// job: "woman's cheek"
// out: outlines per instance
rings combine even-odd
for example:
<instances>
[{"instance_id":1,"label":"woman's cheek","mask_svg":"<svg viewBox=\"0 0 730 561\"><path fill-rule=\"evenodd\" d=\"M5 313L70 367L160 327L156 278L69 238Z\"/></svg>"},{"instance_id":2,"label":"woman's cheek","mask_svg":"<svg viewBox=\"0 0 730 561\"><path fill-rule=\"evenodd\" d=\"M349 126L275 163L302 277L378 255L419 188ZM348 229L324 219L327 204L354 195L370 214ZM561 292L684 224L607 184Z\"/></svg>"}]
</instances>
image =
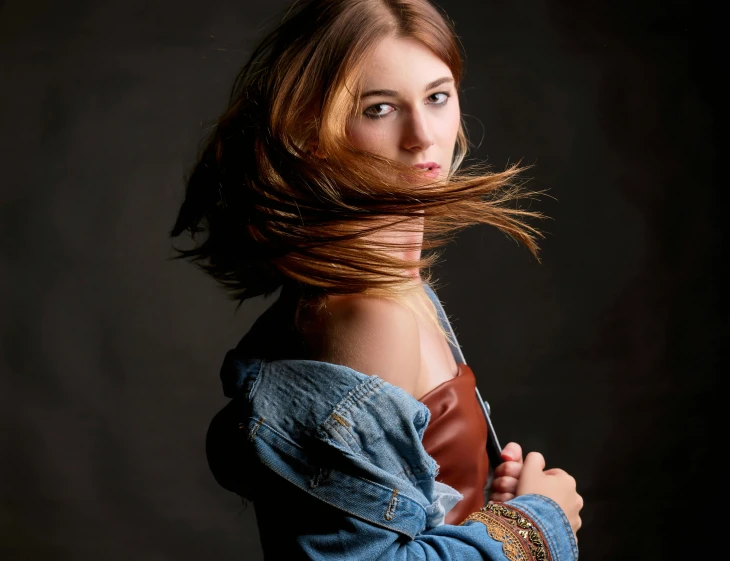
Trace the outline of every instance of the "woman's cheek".
<instances>
[{"instance_id":1,"label":"woman's cheek","mask_svg":"<svg viewBox=\"0 0 730 561\"><path fill-rule=\"evenodd\" d=\"M368 138L367 123L364 123L361 118L349 122L347 129L347 134L350 141L355 148L362 149L367 149L368 145Z\"/></svg>"},{"instance_id":2,"label":"woman's cheek","mask_svg":"<svg viewBox=\"0 0 730 561\"><path fill-rule=\"evenodd\" d=\"M393 157L397 150L394 151L394 147L397 143L397 136L396 132L390 124L384 120L368 120L364 117L353 122L348 128L348 135L354 147L371 153L386 157Z\"/></svg>"},{"instance_id":3,"label":"woman's cheek","mask_svg":"<svg viewBox=\"0 0 730 561\"><path fill-rule=\"evenodd\" d=\"M447 106L443 108L442 118L441 122L442 128L442 132L448 137L456 138L461 121L461 116L460 105L457 98L454 95Z\"/></svg>"},{"instance_id":4,"label":"woman's cheek","mask_svg":"<svg viewBox=\"0 0 730 561\"><path fill-rule=\"evenodd\" d=\"M377 145L376 136L372 130L367 130L367 127L360 125L353 128L350 132L350 138L355 148L369 152L373 152Z\"/></svg>"}]
</instances>

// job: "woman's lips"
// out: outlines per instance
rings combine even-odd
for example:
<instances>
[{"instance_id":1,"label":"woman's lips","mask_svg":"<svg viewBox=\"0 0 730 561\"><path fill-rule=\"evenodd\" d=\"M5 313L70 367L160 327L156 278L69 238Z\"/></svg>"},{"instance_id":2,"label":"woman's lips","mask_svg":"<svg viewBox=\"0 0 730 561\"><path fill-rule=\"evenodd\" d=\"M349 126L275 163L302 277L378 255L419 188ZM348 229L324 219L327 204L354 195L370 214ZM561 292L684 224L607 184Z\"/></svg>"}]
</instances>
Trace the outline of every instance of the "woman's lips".
<instances>
[{"instance_id":1,"label":"woman's lips","mask_svg":"<svg viewBox=\"0 0 730 561\"><path fill-rule=\"evenodd\" d=\"M427 162L425 163L415 164L414 167L424 170L423 174L427 177L432 178L437 178L440 173L440 165L434 162Z\"/></svg>"}]
</instances>

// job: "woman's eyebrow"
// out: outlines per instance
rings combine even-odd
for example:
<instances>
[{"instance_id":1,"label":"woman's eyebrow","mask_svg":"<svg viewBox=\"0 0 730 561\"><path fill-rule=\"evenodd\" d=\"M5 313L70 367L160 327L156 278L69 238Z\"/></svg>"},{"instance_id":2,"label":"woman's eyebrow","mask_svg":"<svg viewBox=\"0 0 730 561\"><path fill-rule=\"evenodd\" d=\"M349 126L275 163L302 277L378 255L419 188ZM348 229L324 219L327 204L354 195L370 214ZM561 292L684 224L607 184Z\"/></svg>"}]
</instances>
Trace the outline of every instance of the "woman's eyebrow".
<instances>
[{"instance_id":1,"label":"woman's eyebrow","mask_svg":"<svg viewBox=\"0 0 730 561\"><path fill-rule=\"evenodd\" d=\"M365 92L361 95L361 98L372 96L380 96L397 97L398 93L396 90L380 89L378 90L369 90ZM443 77L438 79L437 79L430 83L425 87L424 92L428 91L445 83L449 82L453 82L453 77Z\"/></svg>"}]
</instances>

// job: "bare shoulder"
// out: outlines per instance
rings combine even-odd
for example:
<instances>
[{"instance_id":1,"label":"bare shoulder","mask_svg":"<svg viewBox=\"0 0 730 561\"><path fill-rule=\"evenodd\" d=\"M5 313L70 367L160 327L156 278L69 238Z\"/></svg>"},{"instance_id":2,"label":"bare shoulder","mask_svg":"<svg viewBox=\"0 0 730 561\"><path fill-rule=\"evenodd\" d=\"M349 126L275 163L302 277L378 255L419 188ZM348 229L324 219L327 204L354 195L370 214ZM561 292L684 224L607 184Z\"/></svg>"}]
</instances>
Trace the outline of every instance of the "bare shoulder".
<instances>
[{"instance_id":1,"label":"bare shoulder","mask_svg":"<svg viewBox=\"0 0 730 561\"><path fill-rule=\"evenodd\" d=\"M393 300L363 296L348 296L329 299L326 307L317 314L316 326L311 335L315 359L346 366L368 375L375 375L413 394L417 385L420 369L420 341L418 324L412 311L402 304Z\"/></svg>"}]
</instances>

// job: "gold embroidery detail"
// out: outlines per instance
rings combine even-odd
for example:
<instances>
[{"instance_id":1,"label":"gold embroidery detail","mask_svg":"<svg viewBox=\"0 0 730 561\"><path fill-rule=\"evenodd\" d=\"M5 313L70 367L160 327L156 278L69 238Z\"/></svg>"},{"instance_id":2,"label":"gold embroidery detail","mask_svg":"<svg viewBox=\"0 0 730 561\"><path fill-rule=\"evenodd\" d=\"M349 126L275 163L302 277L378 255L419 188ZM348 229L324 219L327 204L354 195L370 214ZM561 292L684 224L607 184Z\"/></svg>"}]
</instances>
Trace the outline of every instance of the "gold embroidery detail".
<instances>
[{"instance_id":1,"label":"gold embroidery detail","mask_svg":"<svg viewBox=\"0 0 730 561\"><path fill-rule=\"evenodd\" d=\"M551 557L543 542L541 534L529 520L516 511L501 504L489 503L477 512L471 514L462 524L470 520L482 522L487 528L488 534L494 539L502 543L504 553L510 561L526 561L532 559L539 561L550 561Z\"/></svg>"},{"instance_id":2,"label":"gold embroidery detail","mask_svg":"<svg viewBox=\"0 0 730 561\"><path fill-rule=\"evenodd\" d=\"M488 534L491 538L501 542L503 551L506 557L511 561L530 561L530 553L527 548L515 535L509 523L495 516L490 515L483 512L474 512L462 523L463 525L466 521L473 520L481 522L486 526Z\"/></svg>"}]
</instances>

